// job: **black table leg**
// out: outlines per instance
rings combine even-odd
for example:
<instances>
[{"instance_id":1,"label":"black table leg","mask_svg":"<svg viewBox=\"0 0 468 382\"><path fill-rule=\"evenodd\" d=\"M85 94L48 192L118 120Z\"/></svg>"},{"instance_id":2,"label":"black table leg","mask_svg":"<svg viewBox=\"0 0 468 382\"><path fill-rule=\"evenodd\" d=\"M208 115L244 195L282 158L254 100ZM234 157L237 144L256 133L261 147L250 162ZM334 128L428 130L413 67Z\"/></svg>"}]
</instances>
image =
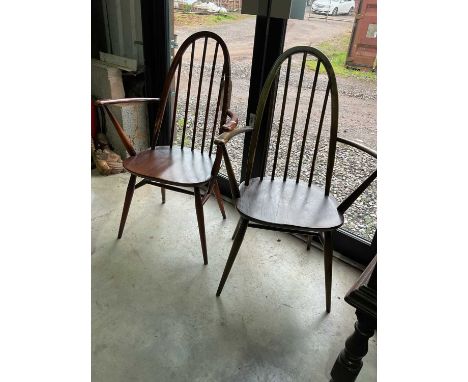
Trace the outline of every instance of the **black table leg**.
<instances>
[{"instance_id":1,"label":"black table leg","mask_svg":"<svg viewBox=\"0 0 468 382\"><path fill-rule=\"evenodd\" d=\"M376 319L363 312L358 309L356 312L357 320L354 333L346 340L345 347L339 355L331 371L331 378L330 382L351 382L355 381L363 365L362 358L368 353L368 341L374 334L377 324Z\"/></svg>"}]
</instances>

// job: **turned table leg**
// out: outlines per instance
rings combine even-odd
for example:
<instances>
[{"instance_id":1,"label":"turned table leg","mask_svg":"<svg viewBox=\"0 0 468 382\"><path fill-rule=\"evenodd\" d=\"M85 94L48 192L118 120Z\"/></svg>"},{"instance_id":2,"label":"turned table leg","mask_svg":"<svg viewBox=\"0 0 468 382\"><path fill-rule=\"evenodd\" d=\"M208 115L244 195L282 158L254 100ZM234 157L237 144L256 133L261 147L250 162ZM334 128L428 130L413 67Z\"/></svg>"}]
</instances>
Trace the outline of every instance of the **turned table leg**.
<instances>
[{"instance_id":1,"label":"turned table leg","mask_svg":"<svg viewBox=\"0 0 468 382\"><path fill-rule=\"evenodd\" d=\"M351 382L355 381L363 365L362 358L368 353L368 341L374 334L376 327L376 320L365 313L358 310L356 311L357 319L355 325L355 329L353 334L346 340L345 347L339 355L331 371L331 378L330 382Z\"/></svg>"}]
</instances>

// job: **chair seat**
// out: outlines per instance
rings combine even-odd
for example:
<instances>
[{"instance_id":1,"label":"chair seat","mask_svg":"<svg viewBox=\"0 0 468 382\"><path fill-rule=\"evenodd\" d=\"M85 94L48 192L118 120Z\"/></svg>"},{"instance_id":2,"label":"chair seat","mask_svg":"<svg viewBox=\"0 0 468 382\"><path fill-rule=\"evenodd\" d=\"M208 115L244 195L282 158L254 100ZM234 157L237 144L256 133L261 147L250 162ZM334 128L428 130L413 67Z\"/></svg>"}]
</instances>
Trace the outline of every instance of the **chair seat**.
<instances>
[{"instance_id":1,"label":"chair seat","mask_svg":"<svg viewBox=\"0 0 468 382\"><path fill-rule=\"evenodd\" d=\"M129 157L123 161L124 168L131 173L144 178L147 178L169 184L184 186L191 186L202 185L210 180L214 159L214 154L210 159L209 154L187 148L182 148L179 146L173 146L172 149L168 146L157 146L154 150L150 149L140 152L135 156Z\"/></svg>"},{"instance_id":2,"label":"chair seat","mask_svg":"<svg viewBox=\"0 0 468 382\"><path fill-rule=\"evenodd\" d=\"M252 178L247 188L243 182L240 186L240 197L237 201L236 207L241 214L249 220L271 226L309 231L323 231L330 230L340 227L344 221L343 215L337 211L338 202L332 195L324 196L324 189L313 185L309 186L303 182L297 183L293 180L276 180Z\"/></svg>"}]
</instances>

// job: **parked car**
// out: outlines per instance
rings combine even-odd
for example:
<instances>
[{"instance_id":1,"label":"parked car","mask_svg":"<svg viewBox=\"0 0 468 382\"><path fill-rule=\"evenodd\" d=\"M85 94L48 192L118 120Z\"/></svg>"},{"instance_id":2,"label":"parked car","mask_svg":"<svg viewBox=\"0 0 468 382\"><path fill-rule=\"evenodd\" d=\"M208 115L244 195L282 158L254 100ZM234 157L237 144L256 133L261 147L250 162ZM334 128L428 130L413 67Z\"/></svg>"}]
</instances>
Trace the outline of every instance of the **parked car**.
<instances>
[{"instance_id":1,"label":"parked car","mask_svg":"<svg viewBox=\"0 0 468 382\"><path fill-rule=\"evenodd\" d=\"M312 2L311 8L314 13L323 14L333 15L344 14L353 15L355 8L355 0L316 0Z\"/></svg>"}]
</instances>

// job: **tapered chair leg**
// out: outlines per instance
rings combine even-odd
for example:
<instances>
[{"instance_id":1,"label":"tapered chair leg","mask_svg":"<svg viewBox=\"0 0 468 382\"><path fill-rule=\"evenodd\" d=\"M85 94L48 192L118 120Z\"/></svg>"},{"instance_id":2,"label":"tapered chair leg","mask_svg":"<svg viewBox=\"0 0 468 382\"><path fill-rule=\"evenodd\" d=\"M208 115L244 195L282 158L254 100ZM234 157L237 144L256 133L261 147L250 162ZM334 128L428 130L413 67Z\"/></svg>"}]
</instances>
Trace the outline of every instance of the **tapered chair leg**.
<instances>
[{"instance_id":1,"label":"tapered chair leg","mask_svg":"<svg viewBox=\"0 0 468 382\"><path fill-rule=\"evenodd\" d=\"M163 187L161 187L161 191L162 201L163 205L166 201L166 189Z\"/></svg>"},{"instance_id":2,"label":"tapered chair leg","mask_svg":"<svg viewBox=\"0 0 468 382\"><path fill-rule=\"evenodd\" d=\"M132 199L135 188L136 178L136 176L132 174L129 181L125 198L120 224L118 235L119 240L122 236L128 213Z\"/></svg>"},{"instance_id":3,"label":"tapered chair leg","mask_svg":"<svg viewBox=\"0 0 468 382\"><path fill-rule=\"evenodd\" d=\"M331 298L332 276L332 270L333 252L332 231L324 232L324 261L325 279L326 301L326 310L329 314L331 310Z\"/></svg>"},{"instance_id":4,"label":"tapered chair leg","mask_svg":"<svg viewBox=\"0 0 468 382\"><path fill-rule=\"evenodd\" d=\"M232 236L231 240L235 240L234 239L236 236L239 230L240 224L241 226L242 218L243 217L241 217L238 222L235 230Z\"/></svg>"},{"instance_id":5,"label":"tapered chair leg","mask_svg":"<svg viewBox=\"0 0 468 382\"><path fill-rule=\"evenodd\" d=\"M227 219L226 218L223 201L219 188L217 181L215 179L213 186L213 191L217 200L219 208L221 212L223 219Z\"/></svg>"},{"instance_id":6,"label":"tapered chair leg","mask_svg":"<svg viewBox=\"0 0 468 382\"><path fill-rule=\"evenodd\" d=\"M221 293L227 278L229 274L237 255L243 240L248 226L248 219L241 217L238 226L237 233L235 237L234 242L232 247L224 270L216 295L219 297Z\"/></svg>"},{"instance_id":7,"label":"tapered chair leg","mask_svg":"<svg viewBox=\"0 0 468 382\"><path fill-rule=\"evenodd\" d=\"M312 235L308 235L307 238L307 251L309 251L311 246L312 240Z\"/></svg>"},{"instance_id":8,"label":"tapered chair leg","mask_svg":"<svg viewBox=\"0 0 468 382\"><path fill-rule=\"evenodd\" d=\"M200 239L203 253L204 263L206 265L208 264L207 251L206 240L204 220L203 205L199 187L194 187L195 200L195 204L198 223Z\"/></svg>"}]
</instances>

